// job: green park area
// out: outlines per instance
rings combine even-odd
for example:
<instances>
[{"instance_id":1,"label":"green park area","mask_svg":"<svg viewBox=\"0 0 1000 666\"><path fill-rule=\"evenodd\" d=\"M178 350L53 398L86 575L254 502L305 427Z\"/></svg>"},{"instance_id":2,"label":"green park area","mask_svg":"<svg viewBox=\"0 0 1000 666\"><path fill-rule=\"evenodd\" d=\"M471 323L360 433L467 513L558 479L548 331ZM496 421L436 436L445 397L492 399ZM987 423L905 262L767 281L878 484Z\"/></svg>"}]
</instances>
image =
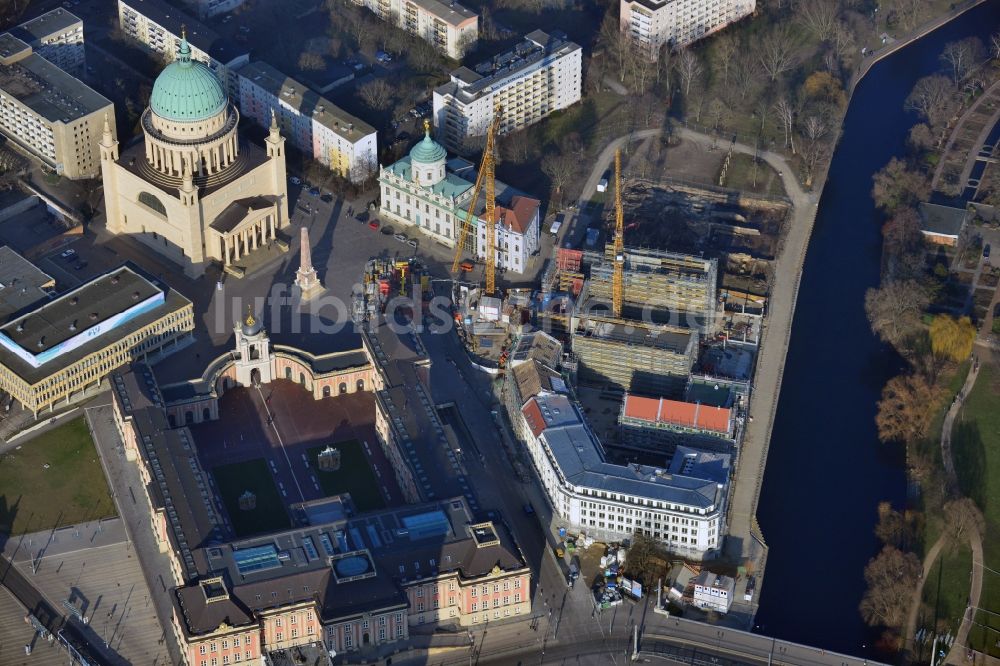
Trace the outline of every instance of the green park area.
<instances>
[{"instance_id":1,"label":"green park area","mask_svg":"<svg viewBox=\"0 0 1000 666\"><path fill-rule=\"evenodd\" d=\"M1000 656L1000 565L1000 539L996 538L1000 531L1000 367L989 361L984 361L976 382L955 423L952 438L956 469L962 492L973 499L983 512L985 518L983 590L979 605L980 609L969 636L970 646L996 657Z\"/></svg>"},{"instance_id":2,"label":"green park area","mask_svg":"<svg viewBox=\"0 0 1000 666\"><path fill-rule=\"evenodd\" d=\"M17 534L51 529L117 515L98 455L84 418L80 417L25 441L0 456L0 533Z\"/></svg>"},{"instance_id":3,"label":"green park area","mask_svg":"<svg viewBox=\"0 0 1000 666\"><path fill-rule=\"evenodd\" d=\"M357 440L347 440L332 445L341 451L341 468L336 471L321 471L318 465L318 455L325 447L311 447L308 453L310 461L316 466L316 475L325 495L330 496L349 492L357 511L362 512L383 508L385 504L379 489L379 484L366 457L361 443Z\"/></svg>"},{"instance_id":4,"label":"green park area","mask_svg":"<svg viewBox=\"0 0 1000 666\"><path fill-rule=\"evenodd\" d=\"M242 537L285 529L291 525L285 509L285 502L278 492L267 464L263 458L215 467L212 471L221 497L224 503L237 536ZM254 509L245 510L240 508L239 499L247 490L256 495L256 505Z\"/></svg>"}]
</instances>

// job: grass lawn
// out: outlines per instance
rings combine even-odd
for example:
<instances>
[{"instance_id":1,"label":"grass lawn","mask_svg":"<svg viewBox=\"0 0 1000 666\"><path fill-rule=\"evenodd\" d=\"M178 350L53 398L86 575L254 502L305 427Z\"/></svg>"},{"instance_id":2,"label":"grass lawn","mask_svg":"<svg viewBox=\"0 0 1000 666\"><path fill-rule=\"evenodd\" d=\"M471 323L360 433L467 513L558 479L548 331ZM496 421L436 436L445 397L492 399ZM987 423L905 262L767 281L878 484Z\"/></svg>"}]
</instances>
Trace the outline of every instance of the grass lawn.
<instances>
[{"instance_id":1,"label":"grass lawn","mask_svg":"<svg viewBox=\"0 0 1000 666\"><path fill-rule=\"evenodd\" d=\"M972 565L971 550L967 544L950 552L948 548L943 549L938 560L932 568L923 588L923 601L931 610L931 618L948 622L950 631L954 634L960 625L969 595L970 583L969 573ZM926 626L930 629L933 625L928 622Z\"/></svg>"},{"instance_id":2,"label":"grass lawn","mask_svg":"<svg viewBox=\"0 0 1000 666\"><path fill-rule=\"evenodd\" d=\"M762 161L757 164L756 175L756 181L754 181L754 168L753 157L749 155L734 153L731 159L724 185L729 188L748 192L761 193L774 196L780 196L784 195L783 185L776 171L766 163Z\"/></svg>"},{"instance_id":3,"label":"grass lawn","mask_svg":"<svg viewBox=\"0 0 1000 666\"><path fill-rule=\"evenodd\" d=\"M325 447L311 447L308 453L311 463L316 466L316 474L324 493L328 496L349 492L358 511L363 512L380 509L385 506L375 475L366 458L362 445L356 440L348 440L332 445L341 451L341 468L336 471L320 471L318 465L318 455Z\"/></svg>"},{"instance_id":4,"label":"grass lawn","mask_svg":"<svg viewBox=\"0 0 1000 666\"><path fill-rule=\"evenodd\" d=\"M85 420L81 417L29 440L0 458L0 532L14 534L44 530L117 515L99 459Z\"/></svg>"},{"instance_id":5,"label":"grass lawn","mask_svg":"<svg viewBox=\"0 0 1000 666\"><path fill-rule=\"evenodd\" d=\"M273 480L271 472L264 458L215 467L212 472L236 534L241 537L288 528L291 524L282 499ZM239 498L247 489L256 494L256 508L247 512L239 508Z\"/></svg>"},{"instance_id":6,"label":"grass lawn","mask_svg":"<svg viewBox=\"0 0 1000 666\"><path fill-rule=\"evenodd\" d=\"M998 387L1000 383L1000 371L993 362L984 361L975 385L967 399L953 430L953 445L956 469L962 491L976 501L983 511L986 521L984 544L985 566L1000 572L1000 502L1000 406ZM985 570L980 608L1000 614L1000 575ZM1000 633L977 628L972 635L973 647L986 650L994 656L1000 656L1000 648L996 644L1000 637ZM991 616L993 626L1000 626L1000 616Z\"/></svg>"}]
</instances>

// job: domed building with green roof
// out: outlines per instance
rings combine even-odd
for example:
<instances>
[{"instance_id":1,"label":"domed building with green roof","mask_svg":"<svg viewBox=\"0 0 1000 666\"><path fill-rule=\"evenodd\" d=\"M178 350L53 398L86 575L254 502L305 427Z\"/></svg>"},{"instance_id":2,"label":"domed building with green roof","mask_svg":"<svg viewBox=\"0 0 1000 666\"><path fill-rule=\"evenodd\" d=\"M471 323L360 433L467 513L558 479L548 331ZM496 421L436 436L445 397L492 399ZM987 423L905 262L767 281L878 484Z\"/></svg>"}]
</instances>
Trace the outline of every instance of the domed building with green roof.
<instances>
[{"instance_id":1,"label":"domed building with green roof","mask_svg":"<svg viewBox=\"0 0 1000 666\"><path fill-rule=\"evenodd\" d=\"M409 227L448 247L454 247L460 235L460 224L468 215L476 177L474 165L459 157L449 160L446 149L432 137L429 122L425 121L425 136L412 147L408 155L393 164L380 168L380 215L383 219ZM540 202L499 181L495 181L497 212L495 243L498 268L524 274L528 267L529 258L539 250ZM465 238L464 249L468 256L485 257L486 235L481 217L485 207L485 196L483 192L473 207L472 226Z\"/></svg>"},{"instance_id":2,"label":"domed building with green roof","mask_svg":"<svg viewBox=\"0 0 1000 666\"><path fill-rule=\"evenodd\" d=\"M186 37L182 36L175 60L165 67L154 82L149 106L140 118L144 141L132 143L120 151L117 140L107 131L100 144L108 231L130 235L181 265L187 274L198 277L213 262L238 278L258 262L254 257L263 250L275 253L288 248L282 229L289 225L284 140L274 122L263 147L241 140L238 134L239 112L229 100L224 86L206 64L193 59Z\"/></svg>"}]
</instances>

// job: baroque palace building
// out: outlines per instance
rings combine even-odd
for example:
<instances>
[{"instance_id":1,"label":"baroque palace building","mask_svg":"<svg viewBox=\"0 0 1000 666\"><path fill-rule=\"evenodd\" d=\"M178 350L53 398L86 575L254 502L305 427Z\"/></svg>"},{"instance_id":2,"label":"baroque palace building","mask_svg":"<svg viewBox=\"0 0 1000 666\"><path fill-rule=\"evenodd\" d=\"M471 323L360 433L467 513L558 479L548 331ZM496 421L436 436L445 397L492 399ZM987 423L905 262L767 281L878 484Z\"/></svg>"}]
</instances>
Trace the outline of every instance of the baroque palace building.
<instances>
[{"instance_id":1,"label":"baroque palace building","mask_svg":"<svg viewBox=\"0 0 1000 666\"><path fill-rule=\"evenodd\" d=\"M274 118L263 150L238 136L239 112L229 100L222 83L204 63L194 60L184 35L175 60L164 68L154 83L149 106L140 119L145 139L121 150L107 123L100 146L108 231L131 236L181 265L189 276L200 276L210 262L218 262L228 272L243 276L248 256L266 246L287 249L287 241L279 231L289 225L284 142Z\"/></svg>"}]
</instances>

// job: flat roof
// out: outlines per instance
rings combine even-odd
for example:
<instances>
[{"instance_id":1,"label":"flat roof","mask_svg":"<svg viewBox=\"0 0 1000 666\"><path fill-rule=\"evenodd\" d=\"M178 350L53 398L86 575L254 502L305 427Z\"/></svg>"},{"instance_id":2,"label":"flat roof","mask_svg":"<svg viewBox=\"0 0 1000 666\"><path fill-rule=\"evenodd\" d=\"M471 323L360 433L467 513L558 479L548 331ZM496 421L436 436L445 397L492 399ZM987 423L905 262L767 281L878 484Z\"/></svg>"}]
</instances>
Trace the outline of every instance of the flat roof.
<instances>
[{"instance_id":1,"label":"flat roof","mask_svg":"<svg viewBox=\"0 0 1000 666\"><path fill-rule=\"evenodd\" d=\"M0 323L6 322L13 315L48 298L55 285L54 279L8 246L2 246L0 250Z\"/></svg>"},{"instance_id":2,"label":"flat roof","mask_svg":"<svg viewBox=\"0 0 1000 666\"><path fill-rule=\"evenodd\" d=\"M522 409L532 431L544 444L561 475L570 483L578 487L657 500L708 511L719 506L723 498L723 485L715 481L678 474L667 473L662 469L637 464L619 465L607 462L603 447L586 423L577 404L564 395L543 392L528 401Z\"/></svg>"},{"instance_id":3,"label":"flat roof","mask_svg":"<svg viewBox=\"0 0 1000 666\"><path fill-rule=\"evenodd\" d=\"M24 22L10 31L30 43L41 40L52 35L64 32L68 29L77 25L82 26L82 20L64 8L56 8L37 17Z\"/></svg>"},{"instance_id":4,"label":"flat roof","mask_svg":"<svg viewBox=\"0 0 1000 666\"><path fill-rule=\"evenodd\" d=\"M639 322L614 322L591 319L581 315L586 324L574 337L589 338L672 351L684 355L695 331L673 327L652 325L652 326L643 325Z\"/></svg>"},{"instance_id":5,"label":"flat roof","mask_svg":"<svg viewBox=\"0 0 1000 666\"><path fill-rule=\"evenodd\" d=\"M439 0L406 0L406 4L413 4L445 22L453 26L457 26L471 19L479 17L476 13L453 1L445 3Z\"/></svg>"},{"instance_id":6,"label":"flat roof","mask_svg":"<svg viewBox=\"0 0 1000 666\"><path fill-rule=\"evenodd\" d=\"M37 114L49 121L67 123L111 106L110 101L79 80L68 74L38 54L32 53L6 65L0 65L0 90L13 97ZM9 40L0 40L0 51L7 51Z\"/></svg>"},{"instance_id":7,"label":"flat roof","mask_svg":"<svg viewBox=\"0 0 1000 666\"><path fill-rule=\"evenodd\" d=\"M29 383L34 383L123 337L144 327L170 313L191 305L189 300L177 292L143 275L137 267L127 264L110 271L12 320L0 328L0 363Z\"/></svg>"},{"instance_id":8,"label":"flat roof","mask_svg":"<svg viewBox=\"0 0 1000 666\"><path fill-rule=\"evenodd\" d=\"M256 61L239 68L239 75L270 93L279 99L281 104L290 108L337 132L342 137L355 141L377 132L371 125L348 113L326 98L321 96L302 83L295 80L263 61Z\"/></svg>"},{"instance_id":9,"label":"flat roof","mask_svg":"<svg viewBox=\"0 0 1000 666\"><path fill-rule=\"evenodd\" d=\"M248 56L248 50L221 36L202 22L162 0L118 0L123 4L157 24L179 40L182 28L186 28L187 38L190 44L220 62L227 65L239 58Z\"/></svg>"}]
</instances>

